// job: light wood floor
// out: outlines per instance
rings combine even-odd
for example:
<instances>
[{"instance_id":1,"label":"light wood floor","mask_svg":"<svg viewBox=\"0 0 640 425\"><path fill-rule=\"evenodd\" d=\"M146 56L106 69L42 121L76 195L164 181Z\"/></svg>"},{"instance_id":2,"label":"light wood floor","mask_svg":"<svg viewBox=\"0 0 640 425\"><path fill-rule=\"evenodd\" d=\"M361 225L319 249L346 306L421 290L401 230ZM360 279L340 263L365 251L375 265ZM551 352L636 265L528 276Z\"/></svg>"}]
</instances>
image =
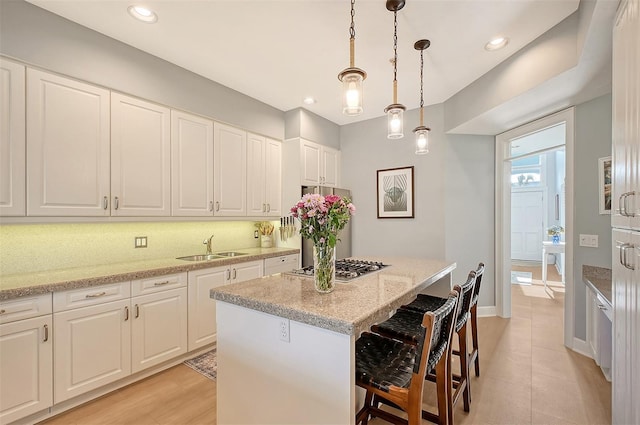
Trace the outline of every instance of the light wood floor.
<instances>
[{"instance_id":1,"label":"light wood floor","mask_svg":"<svg viewBox=\"0 0 640 425\"><path fill-rule=\"evenodd\" d=\"M455 411L455 424L609 424L611 416L611 387L592 360L565 348L563 344L563 304L564 290L557 273L550 265L548 287L546 293L540 280L540 268L514 267L514 270L532 271L534 280L531 286L512 285L513 318L509 319L492 317L479 319L481 377L471 379L472 398L471 412L464 412L461 401ZM216 424L216 384L182 364L166 371L46 421L46 425L117 424L123 425L188 424ZM427 382L424 399L426 407L434 405L432 384ZM369 423L378 424L385 423L377 419Z\"/></svg>"}]
</instances>

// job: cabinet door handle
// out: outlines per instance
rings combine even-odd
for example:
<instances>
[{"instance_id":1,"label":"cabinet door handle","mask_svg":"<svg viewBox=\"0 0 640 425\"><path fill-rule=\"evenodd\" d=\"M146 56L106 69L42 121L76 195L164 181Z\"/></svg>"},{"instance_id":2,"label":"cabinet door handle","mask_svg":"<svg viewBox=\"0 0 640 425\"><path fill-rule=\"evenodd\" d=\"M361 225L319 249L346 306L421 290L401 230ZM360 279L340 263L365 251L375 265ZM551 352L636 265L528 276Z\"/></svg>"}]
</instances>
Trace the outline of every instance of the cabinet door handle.
<instances>
[{"instance_id":1,"label":"cabinet door handle","mask_svg":"<svg viewBox=\"0 0 640 425\"><path fill-rule=\"evenodd\" d=\"M219 201L216 201L216 206L215 210L216 212L219 211L220 207L220 205Z\"/></svg>"},{"instance_id":2,"label":"cabinet door handle","mask_svg":"<svg viewBox=\"0 0 640 425\"><path fill-rule=\"evenodd\" d=\"M139 318L140 314L139 305L137 304L135 304L135 318Z\"/></svg>"},{"instance_id":3,"label":"cabinet door handle","mask_svg":"<svg viewBox=\"0 0 640 425\"><path fill-rule=\"evenodd\" d=\"M230 280L230 269L227 269L226 272L226 280Z\"/></svg>"},{"instance_id":4,"label":"cabinet door handle","mask_svg":"<svg viewBox=\"0 0 640 425\"><path fill-rule=\"evenodd\" d=\"M103 198L103 209L106 210L107 210L108 206L108 198L109 197L105 196Z\"/></svg>"},{"instance_id":5,"label":"cabinet door handle","mask_svg":"<svg viewBox=\"0 0 640 425\"><path fill-rule=\"evenodd\" d=\"M628 217L635 217L635 212L628 212L628 208L627 201L630 196L635 196L637 192L633 191L631 191L623 194L622 196L624 200L623 202L624 208L624 215Z\"/></svg>"},{"instance_id":6,"label":"cabinet door handle","mask_svg":"<svg viewBox=\"0 0 640 425\"><path fill-rule=\"evenodd\" d=\"M107 293L103 291L98 293L84 295L86 296L84 297L88 299L101 297L106 295Z\"/></svg>"},{"instance_id":7,"label":"cabinet door handle","mask_svg":"<svg viewBox=\"0 0 640 425\"><path fill-rule=\"evenodd\" d=\"M270 205L271 204L267 203L267 212L270 212Z\"/></svg>"},{"instance_id":8,"label":"cabinet door handle","mask_svg":"<svg viewBox=\"0 0 640 425\"><path fill-rule=\"evenodd\" d=\"M237 277L237 271L234 267L233 272L233 279L236 279Z\"/></svg>"},{"instance_id":9,"label":"cabinet door handle","mask_svg":"<svg viewBox=\"0 0 640 425\"><path fill-rule=\"evenodd\" d=\"M209 204L209 211L213 212L213 201L210 201Z\"/></svg>"},{"instance_id":10,"label":"cabinet door handle","mask_svg":"<svg viewBox=\"0 0 640 425\"><path fill-rule=\"evenodd\" d=\"M161 286L166 285L170 283L170 281L166 280L168 281L156 282L155 281L154 286Z\"/></svg>"},{"instance_id":11,"label":"cabinet door handle","mask_svg":"<svg viewBox=\"0 0 640 425\"><path fill-rule=\"evenodd\" d=\"M264 202L262 205L262 211L263 213L266 212L266 205Z\"/></svg>"},{"instance_id":12,"label":"cabinet door handle","mask_svg":"<svg viewBox=\"0 0 640 425\"><path fill-rule=\"evenodd\" d=\"M125 306L125 321L128 321L129 319L129 307L127 306Z\"/></svg>"},{"instance_id":13,"label":"cabinet door handle","mask_svg":"<svg viewBox=\"0 0 640 425\"><path fill-rule=\"evenodd\" d=\"M49 333L48 326L46 323L44 326L44 337L43 342L47 342L49 339Z\"/></svg>"},{"instance_id":14,"label":"cabinet door handle","mask_svg":"<svg viewBox=\"0 0 640 425\"><path fill-rule=\"evenodd\" d=\"M631 249L635 248L635 246L631 244L625 244L621 249L621 250L624 254L624 260L623 264L626 268L631 270L635 270L635 265L633 264L629 264L627 257L627 249L631 248Z\"/></svg>"},{"instance_id":15,"label":"cabinet door handle","mask_svg":"<svg viewBox=\"0 0 640 425\"><path fill-rule=\"evenodd\" d=\"M114 199L114 209L117 210L119 209L119 198L116 196Z\"/></svg>"}]
</instances>

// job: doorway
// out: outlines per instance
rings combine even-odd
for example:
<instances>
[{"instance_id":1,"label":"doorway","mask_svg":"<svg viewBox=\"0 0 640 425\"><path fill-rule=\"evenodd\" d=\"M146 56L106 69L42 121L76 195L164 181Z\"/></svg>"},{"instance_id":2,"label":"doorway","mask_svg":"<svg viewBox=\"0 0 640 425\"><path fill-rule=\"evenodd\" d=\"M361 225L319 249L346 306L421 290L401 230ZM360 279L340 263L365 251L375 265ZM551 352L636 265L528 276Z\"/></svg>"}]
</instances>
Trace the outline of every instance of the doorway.
<instances>
[{"instance_id":1,"label":"doorway","mask_svg":"<svg viewBox=\"0 0 640 425\"><path fill-rule=\"evenodd\" d=\"M566 346L573 347L574 319L572 250L573 184L574 109L570 108L496 136L496 311L500 317L511 317L512 273L512 256L515 251L526 262L535 262L540 268L542 257L542 242L547 240L547 230L551 225L563 223L565 250L563 261L565 282L564 293L564 341ZM543 170L548 168L550 156L559 151L566 164L564 184L545 182ZM526 211L531 214L522 217L519 213Z\"/></svg>"}]
</instances>

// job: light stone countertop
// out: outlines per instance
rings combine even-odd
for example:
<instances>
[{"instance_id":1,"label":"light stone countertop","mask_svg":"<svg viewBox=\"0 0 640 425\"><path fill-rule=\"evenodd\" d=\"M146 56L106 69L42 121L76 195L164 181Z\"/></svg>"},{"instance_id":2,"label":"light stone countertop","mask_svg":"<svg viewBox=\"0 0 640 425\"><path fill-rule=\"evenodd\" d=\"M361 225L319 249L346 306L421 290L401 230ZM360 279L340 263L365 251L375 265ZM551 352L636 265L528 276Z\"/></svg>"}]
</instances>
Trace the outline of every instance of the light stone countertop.
<instances>
[{"instance_id":1,"label":"light stone countertop","mask_svg":"<svg viewBox=\"0 0 640 425\"><path fill-rule=\"evenodd\" d=\"M168 258L85 267L46 271L24 274L0 275L0 301L19 297L93 286L126 281L207 268L234 264L291 254L299 254L299 249L277 248L247 248L232 250L248 254L241 256L194 262Z\"/></svg>"},{"instance_id":2,"label":"light stone countertop","mask_svg":"<svg viewBox=\"0 0 640 425\"><path fill-rule=\"evenodd\" d=\"M381 261L389 266L376 273L372 273L345 283L337 282L335 290L327 295L315 292L313 278L294 275L280 274L240 283L223 286L211 290L211 297L221 301L289 319L340 333L357 336L373 324L387 319L398 307L411 301L428 286L451 273L456 268L456 263L447 261L393 257L365 257L366 260Z\"/></svg>"},{"instance_id":3,"label":"light stone countertop","mask_svg":"<svg viewBox=\"0 0 640 425\"><path fill-rule=\"evenodd\" d=\"M602 295L612 308L612 269L587 265L583 265L582 271L583 277L583 281L593 290Z\"/></svg>"}]
</instances>

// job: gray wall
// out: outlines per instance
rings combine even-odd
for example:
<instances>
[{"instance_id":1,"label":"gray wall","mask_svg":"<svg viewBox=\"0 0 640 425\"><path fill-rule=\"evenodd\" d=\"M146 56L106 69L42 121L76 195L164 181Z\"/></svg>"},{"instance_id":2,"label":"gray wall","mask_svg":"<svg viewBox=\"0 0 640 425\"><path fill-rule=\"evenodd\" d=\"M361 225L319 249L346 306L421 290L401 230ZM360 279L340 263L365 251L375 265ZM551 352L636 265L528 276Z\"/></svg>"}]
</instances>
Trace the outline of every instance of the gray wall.
<instances>
[{"instance_id":1,"label":"gray wall","mask_svg":"<svg viewBox=\"0 0 640 425\"><path fill-rule=\"evenodd\" d=\"M295 138L299 137L337 149L340 149L340 126L318 115L303 108L298 108L285 113L285 139Z\"/></svg>"},{"instance_id":2,"label":"gray wall","mask_svg":"<svg viewBox=\"0 0 640 425\"><path fill-rule=\"evenodd\" d=\"M425 108L425 120L431 128L429 154L420 157L414 154L413 132L405 130L405 138L398 140L387 140L386 135L386 117L341 126L340 140L342 153L342 185L352 190L357 211L353 221L353 256L372 254L446 259L457 262L453 280L459 283L480 260L487 264L487 272L483 282L480 305L494 305L494 138L489 136L457 136L444 134L443 104ZM414 165L415 219L378 219L376 211L376 170ZM405 113L405 129L412 129L418 121L417 109Z\"/></svg>"},{"instance_id":3,"label":"gray wall","mask_svg":"<svg viewBox=\"0 0 640 425\"><path fill-rule=\"evenodd\" d=\"M281 140L284 136L284 115L282 111L151 55L53 14L23 1L2 0L0 14L0 53L27 63L82 80L173 107L205 116Z\"/></svg>"},{"instance_id":4,"label":"gray wall","mask_svg":"<svg viewBox=\"0 0 640 425\"><path fill-rule=\"evenodd\" d=\"M611 268L612 262L611 215L599 215L598 196L598 158L611 156L612 112L611 95L606 95L576 106L575 113L575 144L574 181L575 191L574 200L575 206L574 229L574 249L575 307L575 337L586 341L586 287L582 279L582 268L583 264ZM599 236L599 248L579 247L579 236L581 234L594 234Z\"/></svg>"}]
</instances>

